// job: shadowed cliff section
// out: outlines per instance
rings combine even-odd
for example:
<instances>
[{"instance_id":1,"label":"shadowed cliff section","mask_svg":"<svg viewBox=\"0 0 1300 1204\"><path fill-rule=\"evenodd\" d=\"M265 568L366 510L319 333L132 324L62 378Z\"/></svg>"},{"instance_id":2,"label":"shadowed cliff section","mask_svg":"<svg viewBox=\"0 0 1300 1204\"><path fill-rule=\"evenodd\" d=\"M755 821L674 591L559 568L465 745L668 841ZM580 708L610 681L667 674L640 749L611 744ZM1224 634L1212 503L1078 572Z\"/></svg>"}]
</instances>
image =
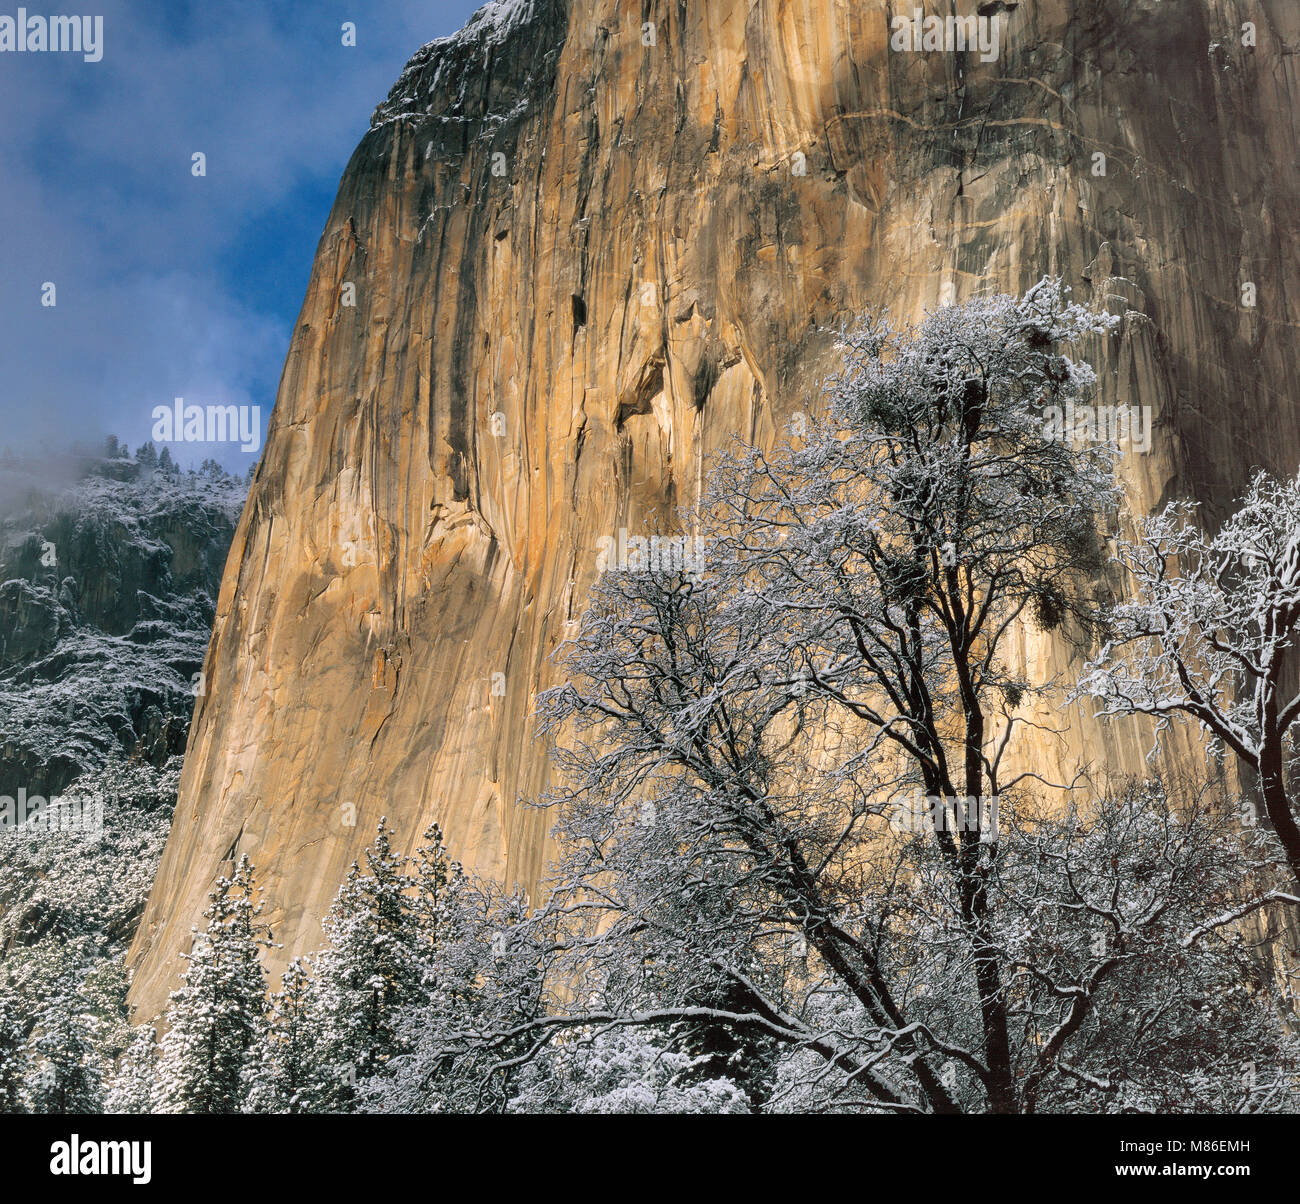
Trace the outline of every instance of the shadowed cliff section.
<instances>
[{"instance_id":1,"label":"shadowed cliff section","mask_svg":"<svg viewBox=\"0 0 1300 1204\"><path fill-rule=\"evenodd\" d=\"M1157 444L1122 467L1136 509L1188 492L1222 506L1255 465L1293 472L1300 456L1294 401L1297 251L1296 66L1300 11L1289 5L1206 0L1073 0L997 5L1004 18L1001 57L891 52L886 6L861 0L512 1L485 9L462 33L419 50L374 119L341 182L290 349L266 448L227 566L173 831L133 954L137 1019L159 1012L212 880L233 852L256 864L283 959L319 944L319 915L384 813L408 846L437 818L458 857L509 882L536 884L545 865L547 816L517 803L544 785L548 766L528 720L533 697L551 678L550 654L582 607L601 535L670 531L675 506L692 498L709 453L735 435L771 441L796 411L814 409L834 327L863 307L889 305L903 318L983 289L1022 291L1045 273L1061 273L1081 297L1126 315L1118 335L1087 351L1102 373L1103 401L1153 407ZM1068 739L1045 738L1031 756L1052 777L1091 759L1137 771L1147 744L1140 731L1078 723ZM1018 654L1039 675L1069 665L1071 650L1026 631ZM1242 22L1257 23L1256 47L1240 45ZM1240 304L1245 281L1256 284L1257 306Z\"/></svg>"}]
</instances>

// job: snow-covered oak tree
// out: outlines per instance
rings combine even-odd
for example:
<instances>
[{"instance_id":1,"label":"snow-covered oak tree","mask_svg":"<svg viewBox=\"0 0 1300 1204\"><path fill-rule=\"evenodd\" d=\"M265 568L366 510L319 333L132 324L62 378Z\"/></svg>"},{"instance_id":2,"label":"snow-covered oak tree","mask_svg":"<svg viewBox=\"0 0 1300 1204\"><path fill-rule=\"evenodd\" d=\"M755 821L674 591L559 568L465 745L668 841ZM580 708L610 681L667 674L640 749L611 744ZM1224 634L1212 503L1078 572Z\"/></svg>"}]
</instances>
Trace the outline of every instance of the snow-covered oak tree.
<instances>
[{"instance_id":1,"label":"snow-covered oak tree","mask_svg":"<svg viewBox=\"0 0 1300 1204\"><path fill-rule=\"evenodd\" d=\"M1212 537L1201 530L1193 503L1177 502L1136 523L1136 535L1117 539L1115 557L1128 575L1129 596L1109 610L1106 642L1084 673L1078 691L1097 700L1103 716L1146 714L1164 726L1176 718L1193 719L1235 756L1256 786L1265 813L1296 883L1300 885L1300 831L1293 779L1294 739L1300 719L1300 654L1300 478L1282 481L1262 473L1255 475L1239 506Z\"/></svg>"},{"instance_id":2,"label":"snow-covered oak tree","mask_svg":"<svg viewBox=\"0 0 1300 1204\"><path fill-rule=\"evenodd\" d=\"M934 1111L920 1064L928 1064L954 1110L988 1109L988 1077L974 958L992 953L1003 982L1016 1108L1028 1111L1233 1111L1293 1108L1297 1052L1277 1020L1277 994L1234 928L1240 880L1253 864L1241 847L1235 812L1191 798L1171 807L1156 787L1132 787L1087 808L1009 809L985 884L989 917L985 945L974 945L961 920L960 884L931 833L874 829L854 815L852 793L807 792L812 775L778 786L777 779L799 766L787 747L772 758L772 785L760 799L702 784L670 769L649 772L623 803L590 795L561 821L557 893L496 946L485 931L464 951L480 989L452 1014L425 1014L412 1028L411 1047L372 1088L371 1106L385 1110L634 1111L681 1106L703 1111L759 1105L727 1074L699 1075L699 1063L674 1040L683 1026L732 1034L738 1066L766 1085L762 1108L795 1111ZM835 930L828 958L808 935L807 917L821 910ZM550 981L537 1007L524 1008L516 983ZM616 1035L630 1028L646 1034L623 1042Z\"/></svg>"},{"instance_id":3,"label":"snow-covered oak tree","mask_svg":"<svg viewBox=\"0 0 1300 1204\"><path fill-rule=\"evenodd\" d=\"M828 415L794 444L769 452L740 447L720 460L691 523L711 549L703 572L605 572L567 657L572 680L543 697L544 728L557 738L559 858L545 904L516 927L514 943L553 986L541 1015L466 1013L459 1028L439 1028L414 1056L450 1081L463 1072L501 1078L634 1026L665 1050L727 1050L731 1064L759 1064L752 1103L768 1108L944 1112L1142 1105L1190 1072L1221 1086L1222 1069L1206 1051L1200 1007L1170 1002L1171 985L1194 953L1208 964L1190 978L1243 981L1241 1031L1268 1031L1267 984L1243 977L1224 926L1226 892L1242 878L1236 838L1223 840L1221 815L1168 807L1157 789L1139 806L1127 795L998 831L992 801L1027 806L1031 779L1001 773L1031 686L1009 667L1002 647L1017 622L1056 627L1084 608L1081 591L1100 563L1099 523L1116 504L1108 446L1072 447L1046 436L1043 408L1085 398L1093 374L1063 353L1070 340L1106 331L1109 321L1070 305L1050 280L1022 299L995 297L936 314L914 332L873 319L844 339L849 368L831 385ZM913 794L933 801L931 822L891 826ZM1125 1045L1150 1058L1130 1071ZM1277 1041L1270 1055L1275 1070L1290 1056ZM528 1074L524 1094L536 1102L538 1075Z\"/></svg>"},{"instance_id":4,"label":"snow-covered oak tree","mask_svg":"<svg viewBox=\"0 0 1300 1204\"><path fill-rule=\"evenodd\" d=\"M1000 767L1030 683L1010 671L1002 655L1005 636L1023 618L1056 627L1069 614L1076 585L1098 565L1098 520L1115 504L1111 446L1074 447L1045 435L1044 408L1086 400L1095 375L1063 353L1068 343L1109 330L1113 320L1069 303L1058 283L1046 279L1021 299L998 296L938 311L912 331L873 316L842 339L846 368L828 390L828 413L795 445L734 450L714 468L697 521L710 543L709 582L702 590L652 587L632 600L616 581L600 589L572 668L595 688L565 687L547 698L550 721L666 727L674 760L692 766L703 736L720 758L703 780L759 800L772 797L767 743L815 718L820 727L840 731L852 752L826 785L857 794L849 812L853 832L911 786L985 816L1001 790ZM959 887L959 913L973 949L990 1104L998 1111L1015 1107L1005 995L988 942L986 878L992 849L986 832L941 824L935 836ZM870 956L844 946L830 901L811 891L802 857L787 869L799 881L805 938L844 972L879 1023L902 1026ZM915 1065L929 1105L942 1111L957 1104L924 1058ZM675 659L699 648L698 680L685 678ZM636 647L659 638L669 658L661 663ZM637 744L609 755L627 764Z\"/></svg>"}]
</instances>

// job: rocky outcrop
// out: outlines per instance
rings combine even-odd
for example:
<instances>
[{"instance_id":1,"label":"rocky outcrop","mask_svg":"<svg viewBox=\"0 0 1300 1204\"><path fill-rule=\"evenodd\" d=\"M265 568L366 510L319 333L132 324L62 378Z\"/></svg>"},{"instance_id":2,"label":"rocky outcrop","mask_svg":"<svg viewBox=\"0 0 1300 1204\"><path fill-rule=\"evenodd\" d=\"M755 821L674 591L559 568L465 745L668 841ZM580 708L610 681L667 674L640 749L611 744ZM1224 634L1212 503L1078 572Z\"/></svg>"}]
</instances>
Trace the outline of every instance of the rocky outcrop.
<instances>
[{"instance_id":1,"label":"rocky outcrop","mask_svg":"<svg viewBox=\"0 0 1300 1204\"><path fill-rule=\"evenodd\" d=\"M1153 407L1155 446L1123 464L1135 508L1186 491L1220 512L1253 464L1292 471L1300 460L1296 366L1298 7L1282 0L960 0L945 10L999 21L999 55L891 50L889 5L868 0L505 0L416 54L373 120L343 177L290 348L266 450L228 562L172 834L133 954L138 1015L158 1012L214 877L234 850L256 863L284 959L319 943L319 917L382 814L412 843L437 819L460 857L502 880L536 884L546 861L547 816L525 805L549 773L528 716L535 691L553 677L549 656L582 606L601 536L669 530L675 507L692 497L710 452L732 437L773 440L795 413L815 409L835 326L867 305L909 316L984 289L1020 291L1048 272L1126 317L1118 334L1092 350L1107 401ZM1068 741L1045 739L1028 753L1049 773L1091 758L1136 768L1146 745L1136 729L1098 735L1082 721ZM1068 665L1070 650L1025 633L1021 653L1039 672Z\"/></svg>"},{"instance_id":2,"label":"rocky outcrop","mask_svg":"<svg viewBox=\"0 0 1300 1204\"><path fill-rule=\"evenodd\" d=\"M43 460L0 464L0 795L54 795L82 774L118 757L145 759L159 765L182 751L215 609L213 601L244 497L246 483L218 472L180 475L118 456L90 460L76 468L81 479L52 487L59 465Z\"/></svg>"}]
</instances>

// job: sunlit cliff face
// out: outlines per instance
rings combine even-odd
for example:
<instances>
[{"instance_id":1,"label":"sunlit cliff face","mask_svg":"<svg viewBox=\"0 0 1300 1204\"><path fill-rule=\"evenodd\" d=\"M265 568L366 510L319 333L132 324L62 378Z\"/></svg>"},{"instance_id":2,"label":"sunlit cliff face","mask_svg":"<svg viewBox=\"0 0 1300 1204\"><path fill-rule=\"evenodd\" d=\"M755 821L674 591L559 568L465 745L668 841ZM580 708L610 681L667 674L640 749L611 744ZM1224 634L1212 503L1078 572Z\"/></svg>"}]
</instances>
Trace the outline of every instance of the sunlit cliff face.
<instances>
[{"instance_id":1,"label":"sunlit cliff face","mask_svg":"<svg viewBox=\"0 0 1300 1204\"><path fill-rule=\"evenodd\" d=\"M343 176L290 349L262 463L228 562L174 828L133 954L137 1019L159 1012L214 877L234 852L253 859L283 960L319 944L319 917L383 814L410 847L436 818L456 854L481 871L535 887L546 865L548 815L526 806L550 771L529 719L533 697L557 672L548 658L580 610L599 557L621 538L672 536L675 508L693 498L710 453L733 437L770 442L816 408L837 325L868 305L907 318L982 290L1021 292L1046 273L1061 274L1080 298L1124 316L1117 333L1082 351L1101 374L1099 403L1149 414L1149 450L1132 449L1120 466L1134 509L1186 492L1221 506L1256 465L1294 472L1300 456L1296 401L1297 145L1297 6L1186 0L1175 19L1158 0L1077 0L955 5L959 13L997 20L997 50L891 47L891 10L874 0L653 0L647 10L615 0L511 0L413 57ZM1139 771L1148 741L1137 728L1099 729L1077 714L1068 734L1021 750L1044 774L1068 776L1083 761ZM1041 678L1077 664L1067 644L1025 631L1017 652Z\"/></svg>"}]
</instances>

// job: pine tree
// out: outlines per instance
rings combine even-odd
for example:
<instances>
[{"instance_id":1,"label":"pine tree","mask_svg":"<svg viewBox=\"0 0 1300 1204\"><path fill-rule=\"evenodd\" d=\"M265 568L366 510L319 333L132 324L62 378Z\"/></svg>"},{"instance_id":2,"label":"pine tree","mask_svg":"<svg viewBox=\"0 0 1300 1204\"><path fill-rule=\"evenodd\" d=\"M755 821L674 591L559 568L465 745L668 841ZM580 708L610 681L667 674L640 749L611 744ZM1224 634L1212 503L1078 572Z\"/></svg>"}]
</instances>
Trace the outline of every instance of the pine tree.
<instances>
[{"instance_id":1,"label":"pine tree","mask_svg":"<svg viewBox=\"0 0 1300 1204\"><path fill-rule=\"evenodd\" d=\"M0 990L0 1114L15 1114L23 1111L23 1085L27 1067L28 1057L24 1027L19 1018L19 998L12 990Z\"/></svg>"},{"instance_id":2,"label":"pine tree","mask_svg":"<svg viewBox=\"0 0 1300 1204\"><path fill-rule=\"evenodd\" d=\"M296 957L283 972L280 990L271 997L266 1028L255 1059L246 1071L247 1094L246 1111L259 1113L299 1113L312 1110L317 1092L317 1064L318 1060L317 1029L311 1009L311 979L304 961Z\"/></svg>"},{"instance_id":3,"label":"pine tree","mask_svg":"<svg viewBox=\"0 0 1300 1204\"><path fill-rule=\"evenodd\" d=\"M158 1070L158 1045L156 1028L149 1026L135 1029L110 1084L104 1109L106 1113L139 1115L151 1113Z\"/></svg>"},{"instance_id":4,"label":"pine tree","mask_svg":"<svg viewBox=\"0 0 1300 1204\"><path fill-rule=\"evenodd\" d=\"M38 1017L34 1036L29 1043L30 1065L25 1086L29 1109L36 1114L85 1114L102 1112L104 1101L101 1065L91 1037L97 1026L84 1001L72 990L64 989L54 993Z\"/></svg>"},{"instance_id":5,"label":"pine tree","mask_svg":"<svg viewBox=\"0 0 1300 1204\"><path fill-rule=\"evenodd\" d=\"M172 994L167 1015L169 1029L163 1040L156 1103L158 1112L237 1113L243 1104L245 1068L249 1065L264 1021L266 985L258 948L270 944L269 932L256 923L262 906L253 900L252 868L243 856L232 878L220 878L209 900L207 932L196 932L182 987Z\"/></svg>"},{"instance_id":6,"label":"pine tree","mask_svg":"<svg viewBox=\"0 0 1300 1204\"><path fill-rule=\"evenodd\" d=\"M322 1056L314 1104L322 1111L351 1111L355 1104L357 1080L376 1075L401 1047L394 1031L394 1020L399 1010L418 1005L424 997L428 955L424 918L412 904L407 859L391 850L391 832L381 818L376 839L366 854L367 874L354 863L323 925L329 944L319 957L313 992L313 1014L319 1027Z\"/></svg>"},{"instance_id":7,"label":"pine tree","mask_svg":"<svg viewBox=\"0 0 1300 1204\"><path fill-rule=\"evenodd\" d=\"M705 1021L684 1021L670 1027L668 1048L687 1056L673 1080L678 1086L686 1086L724 1080L733 1083L755 1107L761 1106L771 1094L780 1052L779 1044L769 1036L739 1028L731 1022ZM734 983L706 985L697 996L700 1005L708 1009L743 1014L750 1001Z\"/></svg>"},{"instance_id":8,"label":"pine tree","mask_svg":"<svg viewBox=\"0 0 1300 1204\"><path fill-rule=\"evenodd\" d=\"M437 950L458 938L464 921L464 910L461 900L467 885L462 865L449 857L439 825L435 823L426 828L423 838L424 842L412 857L415 885L415 897L412 903L431 956L436 956Z\"/></svg>"},{"instance_id":9,"label":"pine tree","mask_svg":"<svg viewBox=\"0 0 1300 1204\"><path fill-rule=\"evenodd\" d=\"M453 1022L475 1006L475 996L480 985L475 956L465 957L482 939L482 916L476 912L471 886L460 863L449 857L439 825L430 825L412 859L416 888L413 904L423 940L422 949L427 960L423 992L413 1008L403 1012L403 1021L398 1026L399 1035L410 1028L412 1014L419 1014L418 1024Z\"/></svg>"}]
</instances>

